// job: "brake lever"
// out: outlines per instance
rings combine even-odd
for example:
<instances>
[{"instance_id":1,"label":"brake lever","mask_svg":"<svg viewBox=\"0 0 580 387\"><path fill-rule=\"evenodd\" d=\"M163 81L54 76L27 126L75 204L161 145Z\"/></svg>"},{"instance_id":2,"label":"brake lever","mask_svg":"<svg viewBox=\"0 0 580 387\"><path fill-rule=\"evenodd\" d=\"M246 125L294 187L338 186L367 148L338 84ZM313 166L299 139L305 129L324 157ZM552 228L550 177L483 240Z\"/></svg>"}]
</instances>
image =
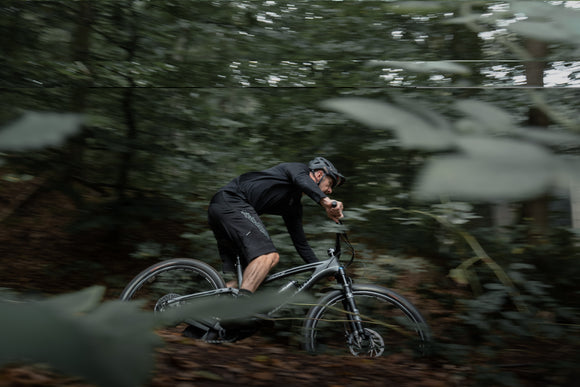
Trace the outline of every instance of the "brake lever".
<instances>
[{"instance_id":1,"label":"brake lever","mask_svg":"<svg viewBox=\"0 0 580 387\"><path fill-rule=\"evenodd\" d=\"M340 256L341 252L341 245L340 240L342 237L345 242L351 250L352 256L349 262L346 266L348 266L353 263L356 254L354 248L350 242L347 235L346 231L342 230L342 231L336 233L335 251L334 252L335 256ZM335 201L332 201L331 206L334 208L339 204ZM343 225L343 222L339 219L336 220L339 225Z\"/></svg>"},{"instance_id":2,"label":"brake lever","mask_svg":"<svg viewBox=\"0 0 580 387\"><path fill-rule=\"evenodd\" d=\"M335 248L333 252L335 256L339 257L341 254L341 245L340 241L341 237L341 234L344 234L344 231L336 232ZM332 201L331 206L334 208L336 208L338 204L337 201ZM337 218L337 224L341 225L343 224L341 220Z\"/></svg>"}]
</instances>

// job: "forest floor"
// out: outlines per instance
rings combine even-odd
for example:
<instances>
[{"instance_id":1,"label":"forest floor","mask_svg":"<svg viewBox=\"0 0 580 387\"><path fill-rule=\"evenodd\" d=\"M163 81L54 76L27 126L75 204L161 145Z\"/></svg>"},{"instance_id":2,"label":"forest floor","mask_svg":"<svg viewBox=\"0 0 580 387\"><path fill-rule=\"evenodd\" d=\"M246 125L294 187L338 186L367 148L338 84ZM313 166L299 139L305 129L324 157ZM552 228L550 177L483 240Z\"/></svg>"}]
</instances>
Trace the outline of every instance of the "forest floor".
<instances>
[{"instance_id":1,"label":"forest floor","mask_svg":"<svg viewBox=\"0 0 580 387\"><path fill-rule=\"evenodd\" d=\"M233 344L210 344L183 337L177 332L158 332L166 344L156 351L156 365L149 387L219 386L240 385L265 386L277 385L296 386L379 386L390 385L413 386L449 386L494 385L475 381L476 375L487 364L467 361L451 362L441 355L417 359L404 355L397 355L376 359L355 358L351 356L311 355L301 350L298 344L289 339L282 339L270 328L249 338ZM135 273L135 263L128 248L116 248L93 235L73 236L65 230L76 207L61 194L37 192L18 197L19 189L14 192L0 189L0 205L7 210L0 214L0 286L27 294L49 295L75 291L97 284L107 285L109 298L117 297L122 287ZM17 365L0 369L0 387L65 386L77 387L89 386L76 379L63 376L42 365ZM516 372L519 385L525 386L546 385L545 370L542 366L543 355L523 345L502 360ZM406 294L428 317L440 316L431 323L436 336L448 336L457 320L451 310L447 310L434 300L426 300L407 290ZM404 289L410 289L421 280L418 274L408 273L400 277L398 284ZM568 385L567 376L552 380L552 385ZM166 227L167 234L177 232Z\"/></svg>"}]
</instances>

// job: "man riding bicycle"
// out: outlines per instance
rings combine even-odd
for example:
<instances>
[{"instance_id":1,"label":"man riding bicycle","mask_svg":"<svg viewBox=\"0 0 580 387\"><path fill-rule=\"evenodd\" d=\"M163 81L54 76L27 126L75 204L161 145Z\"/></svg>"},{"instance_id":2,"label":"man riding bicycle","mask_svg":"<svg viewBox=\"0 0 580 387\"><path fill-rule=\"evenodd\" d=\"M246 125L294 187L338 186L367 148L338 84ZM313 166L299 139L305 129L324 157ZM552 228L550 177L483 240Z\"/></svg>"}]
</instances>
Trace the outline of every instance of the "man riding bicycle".
<instances>
[{"instance_id":1,"label":"man riding bicycle","mask_svg":"<svg viewBox=\"0 0 580 387\"><path fill-rule=\"evenodd\" d=\"M343 204L327 198L345 179L327 159L316 158L307 165L296 163L284 163L260 172L252 172L239 176L218 192L212 200L209 210L209 220L215 233L226 270L245 268L246 277L241 280L241 288L253 292L263 282L280 285L282 281L301 275L302 283L292 288L293 281L283 286L275 293L265 291L256 297L244 297L244 292L234 288L227 288L223 277L211 266L197 259L175 258L156 263L143 270L126 286L121 295L121 300L146 299L142 306L157 313L170 312L160 320L177 329L185 323L184 336L212 343L234 342L248 337L264 327L271 326L291 308L291 315L304 311L306 303L301 302L302 296L322 281L333 277L337 283L317 300L307 301L311 306L303 319L302 330L305 348L312 353L327 348L334 351L346 348L353 356L379 357L384 353L416 351L425 355L431 336L427 323L413 304L392 290L374 284L354 283L345 269L355 259L355 251L344 232L337 232L334 248L329 249L329 258L319 262L306 240L302 226L301 198L304 193L322 206L330 218L338 222L342 215ZM265 278L266 274L279 261L279 256L259 216L265 212L282 216L298 252L308 264L287 269ZM352 254L350 261L344 265L340 260L341 241L348 247ZM242 264L237 265L238 253ZM312 273L306 279L304 273Z\"/></svg>"},{"instance_id":2,"label":"man riding bicycle","mask_svg":"<svg viewBox=\"0 0 580 387\"><path fill-rule=\"evenodd\" d=\"M218 243L219 252L222 259L224 272L234 272L236 258L239 257L243 270L243 282L239 287L241 293L253 294L279 260L279 255L259 215L264 214L272 214L282 216L297 252L307 263L319 261L307 241L302 224L302 211L301 198L304 193L325 209L328 217L336 222L343 217L343 203L331 200L327 195L331 194L334 188L340 186L345 180L330 161L322 157L316 157L307 165L300 163L283 163L262 171L245 173L233 180L225 186L212 198L208 211L208 220ZM237 287L236 281L231 281L228 286Z\"/></svg>"}]
</instances>

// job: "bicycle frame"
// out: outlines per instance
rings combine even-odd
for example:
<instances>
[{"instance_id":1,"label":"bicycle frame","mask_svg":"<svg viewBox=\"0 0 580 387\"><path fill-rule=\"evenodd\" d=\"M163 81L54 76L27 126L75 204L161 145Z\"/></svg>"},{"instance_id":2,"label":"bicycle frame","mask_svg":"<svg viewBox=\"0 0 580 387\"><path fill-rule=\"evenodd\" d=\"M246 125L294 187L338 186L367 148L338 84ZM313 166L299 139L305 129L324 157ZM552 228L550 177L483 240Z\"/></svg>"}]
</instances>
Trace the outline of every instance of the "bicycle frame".
<instances>
[{"instance_id":1,"label":"bicycle frame","mask_svg":"<svg viewBox=\"0 0 580 387\"><path fill-rule=\"evenodd\" d=\"M382 355L392 326L395 334L401 333L396 327L399 317L406 318L409 324L401 325L403 336L393 339L396 348L409 333L414 338L416 333L421 343L420 351L424 352L424 342L429 340L429 330L424 318L410 302L395 292L378 285L366 284L354 284L345 269L354 261L356 253L346 233L341 230L336 233L336 245L329 249L327 259L290 268L266 276L262 284L274 284L263 289L254 297L242 297L238 300L239 288L228 288L223 278L211 265L195 259L183 258L170 259L153 265L143 270L126 286L121 295L122 300L145 298L149 299L148 308L155 301L154 312L163 312L169 307L179 308L184 304L190 304L180 313L174 315L166 322L175 325L182 323L189 324L188 331L194 338L199 336L208 342L233 342L250 335L261 326L260 318L272 321L294 319L297 313L305 312L302 329L306 348L310 351L316 351L318 343L340 341L341 333L326 324L337 323L342 326L344 337L352 355L366 354L373 357ZM311 301L299 294L305 291L312 294L319 286L323 286L321 298L317 301ZM243 267L236 267L238 283L243 283ZM341 244L352 257L341 257ZM382 319L396 319L393 324L381 324ZM328 280L336 279L336 285L328 287ZM200 289L213 289L197 292L200 287L199 279L203 280ZM282 309L289 309L283 313L277 313ZM384 304L386 309L381 313Z\"/></svg>"},{"instance_id":2,"label":"bicycle frame","mask_svg":"<svg viewBox=\"0 0 580 387\"><path fill-rule=\"evenodd\" d=\"M334 276L341 287L345 295L344 306L347 311L347 318L351 327L351 331L355 333L355 337L359 340L365 338L365 331L362 324L362 320L354 299L350 279L346 274L344 266L339 262L340 252L340 240L341 234L337 233L335 248L328 249L329 258L322 261L302 265L281 271L267 276L263 282L265 284L306 272L313 272L308 279L301 284L297 286L295 291L288 295L283 302L270 311L267 315L272 315L289 303L292 298L303 291L311 289L315 284L325 278ZM168 301L168 305L194 299L215 295L237 292L239 290L232 288L222 288L198 293L180 296ZM243 275L238 259L236 266L238 283L242 283ZM346 243L350 244L346 238ZM354 248L353 250L353 260L354 258Z\"/></svg>"},{"instance_id":3,"label":"bicycle frame","mask_svg":"<svg viewBox=\"0 0 580 387\"><path fill-rule=\"evenodd\" d=\"M343 305L348 312L347 317L351 326L351 331L354 332L356 339L360 340L366 337L359 310L355 302L350 279L346 274L345 268L339 261L340 253L340 245L341 235L345 238L346 243L351 247L353 255L351 261L354 259L354 251L344 233L337 233L335 247L328 250L329 259L288 269L268 276L263 283L267 283L297 274L309 271L314 271L312 275L303 283L302 283L292 295L293 296L311 288L315 284L324 278L335 276L338 284L342 287L345 298ZM272 310L269 314L273 314L288 302L285 302ZM238 278L240 284L242 279L241 272Z\"/></svg>"},{"instance_id":4,"label":"bicycle frame","mask_svg":"<svg viewBox=\"0 0 580 387\"><path fill-rule=\"evenodd\" d=\"M301 291L309 289L321 279L339 274L341 278L346 276L343 265L339 261L341 253L340 243L341 235L345 236L344 232L336 234L336 238L335 247L328 250L329 259L313 263L307 264L284 270L274 274L267 276L263 283L265 284L284 278L310 271L313 271L312 275L301 285L296 289L298 289L294 294L300 293ZM242 283L242 274L238 269L238 283ZM354 248L353 251L353 260L354 258ZM238 263L238 268L240 268L239 261Z\"/></svg>"},{"instance_id":5,"label":"bicycle frame","mask_svg":"<svg viewBox=\"0 0 580 387\"><path fill-rule=\"evenodd\" d=\"M277 280L285 278L310 271L314 271L309 278L297 288L298 292L312 288L312 286L322 279L336 274L341 266L338 260L338 257L333 256L326 260L303 265L278 272L271 275L267 276L263 283L265 284L273 282Z\"/></svg>"},{"instance_id":6,"label":"bicycle frame","mask_svg":"<svg viewBox=\"0 0 580 387\"><path fill-rule=\"evenodd\" d=\"M341 266L337 256L331 256L328 260L307 264L284 270L274 274L270 275L264 280L264 284L269 283L298 274L313 271L312 275L302 284L296 290L292 295L295 295L305 290L309 289L316 283L324 278L335 275L340 271ZM229 293L234 293L238 289L230 288L222 288L191 294L180 296L172 299L167 302L168 305L208 296ZM240 281L241 284L241 278L238 278Z\"/></svg>"}]
</instances>

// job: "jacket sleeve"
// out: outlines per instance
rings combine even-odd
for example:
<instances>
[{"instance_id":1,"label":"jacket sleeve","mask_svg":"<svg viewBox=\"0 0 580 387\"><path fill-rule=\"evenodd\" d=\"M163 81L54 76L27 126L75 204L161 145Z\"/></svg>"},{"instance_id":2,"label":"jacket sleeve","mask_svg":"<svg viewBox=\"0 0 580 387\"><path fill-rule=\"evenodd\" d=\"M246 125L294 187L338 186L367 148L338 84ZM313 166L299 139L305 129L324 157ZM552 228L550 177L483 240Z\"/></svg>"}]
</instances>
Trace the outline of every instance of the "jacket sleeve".
<instances>
[{"instance_id":1,"label":"jacket sleeve","mask_svg":"<svg viewBox=\"0 0 580 387\"><path fill-rule=\"evenodd\" d=\"M309 175L309 171L304 165L298 164L294 164L289 168L289 172L294 183L303 192L318 204L326 195L322 191L319 186L315 183Z\"/></svg>"},{"instance_id":2,"label":"jacket sleeve","mask_svg":"<svg viewBox=\"0 0 580 387\"><path fill-rule=\"evenodd\" d=\"M308 263L318 262L319 260L310 246L307 240L303 229L302 220L302 208L300 204L293 213L287 213L282 216L293 243L297 251L304 261Z\"/></svg>"}]
</instances>

